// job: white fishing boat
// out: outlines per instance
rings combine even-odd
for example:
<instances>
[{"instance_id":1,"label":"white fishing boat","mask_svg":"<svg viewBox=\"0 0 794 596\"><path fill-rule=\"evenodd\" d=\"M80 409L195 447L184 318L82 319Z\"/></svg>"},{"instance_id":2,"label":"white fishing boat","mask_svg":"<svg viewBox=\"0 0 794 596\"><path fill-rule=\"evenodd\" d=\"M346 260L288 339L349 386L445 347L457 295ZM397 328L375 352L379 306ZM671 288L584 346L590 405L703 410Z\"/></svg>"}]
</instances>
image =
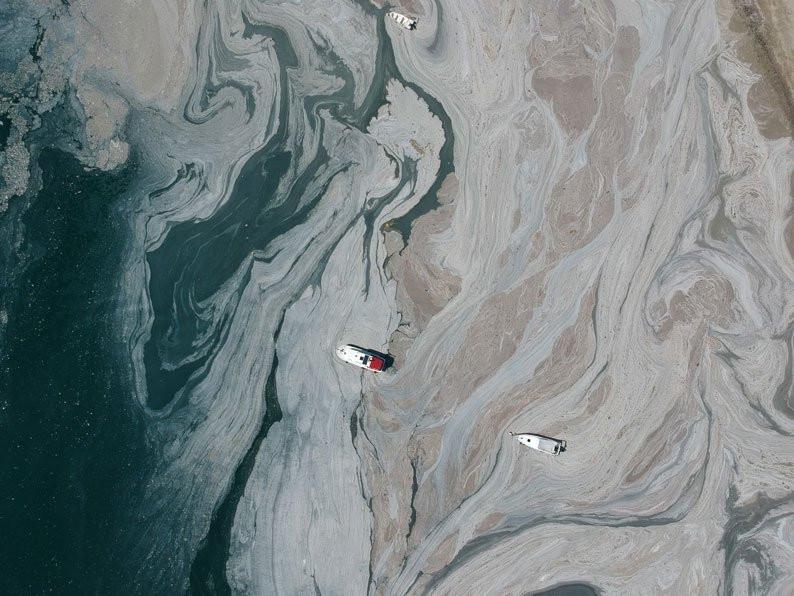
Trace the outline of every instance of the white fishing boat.
<instances>
[{"instance_id":1,"label":"white fishing boat","mask_svg":"<svg viewBox=\"0 0 794 596\"><path fill-rule=\"evenodd\" d=\"M516 438L518 442L526 446L551 455L557 455L566 449L567 443L566 441L547 437L540 435L528 433L515 433L510 430L510 435Z\"/></svg>"},{"instance_id":2,"label":"white fishing boat","mask_svg":"<svg viewBox=\"0 0 794 596\"><path fill-rule=\"evenodd\" d=\"M336 354L339 359L355 366L375 372L379 372L384 370L386 365L386 361L383 355L375 351L348 344L349 345L342 345L336 348Z\"/></svg>"},{"instance_id":3,"label":"white fishing boat","mask_svg":"<svg viewBox=\"0 0 794 596\"><path fill-rule=\"evenodd\" d=\"M418 22L416 18L412 18L401 14L394 11L390 11L386 14L399 24L406 29L411 30L415 30Z\"/></svg>"}]
</instances>

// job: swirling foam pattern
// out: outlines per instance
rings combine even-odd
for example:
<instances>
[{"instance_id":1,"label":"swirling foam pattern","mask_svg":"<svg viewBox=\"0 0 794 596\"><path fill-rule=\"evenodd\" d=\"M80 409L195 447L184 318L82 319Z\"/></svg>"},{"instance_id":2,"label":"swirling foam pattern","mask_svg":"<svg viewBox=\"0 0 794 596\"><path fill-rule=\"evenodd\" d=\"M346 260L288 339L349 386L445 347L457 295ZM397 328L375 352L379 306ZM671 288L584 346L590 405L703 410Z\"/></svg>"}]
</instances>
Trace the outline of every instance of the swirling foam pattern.
<instances>
[{"instance_id":1,"label":"swirling foam pattern","mask_svg":"<svg viewBox=\"0 0 794 596\"><path fill-rule=\"evenodd\" d=\"M792 140L764 138L747 105L748 91L759 78L735 55L724 14L710 3L538 3L437 4L426 8L433 27L396 43L400 71L442 101L453 122L458 188L446 229L410 241L431 243L440 264L460 279L459 292L428 321L412 343L399 373L374 382L361 409L364 430L355 441L365 452L373 513L372 586L383 593L519 593L569 585L612 593L786 593L792 582L792 430L791 387L792 255L784 227L791 205ZM509 428L567 438L569 451L555 459L526 453L505 435Z\"/></svg>"},{"instance_id":2,"label":"swirling foam pattern","mask_svg":"<svg viewBox=\"0 0 794 596\"><path fill-rule=\"evenodd\" d=\"M168 507L178 540L198 545L234 482L243 482L230 530L224 577L232 591L259 593L465 592L511 593L577 582L612 593L781 590L791 581L791 334L791 256L782 227L790 204L791 140L768 141L749 118L746 97L755 77L720 35L720 19L710 3L663 4L539 2L416 6L423 25L414 35L384 24L368 10L353 6L245 5L242 10L208 8L197 46L197 77L182 120L163 122L162 139L189 139L161 159L176 174L137 209L135 253L125 289L137 318L126 320L138 394L157 428L163 456L141 507ZM330 349L343 340L383 348L391 341L399 368L379 378L364 377L333 360ZM568 439L569 451L556 459L525 453L505 435L507 429L532 430ZM435 185L436 209L419 215L405 245L387 230ZM280 413L260 443L269 376ZM161 525L155 522L140 535L140 548L150 548ZM248 476L229 476L255 444ZM454 139L454 175L441 153Z\"/></svg>"},{"instance_id":3,"label":"swirling foam pattern","mask_svg":"<svg viewBox=\"0 0 794 596\"><path fill-rule=\"evenodd\" d=\"M771 135L751 94L761 75L737 50L742 35L729 2L558 1L406 1L398 9L420 17L417 31L404 31L369 3L239 1L198 3L172 33L189 52L167 102L121 87L129 109L127 140L141 155L140 175L122 216L128 225L115 326L119 361L142 417L152 463L145 481L119 507L119 554L128 569L119 582L142 591L257 594L562 593L786 593L794 583L794 392L794 257L790 225L794 149L790 135ZM376 377L336 361L333 347L348 342L392 352L396 366ZM556 457L528 451L508 437L508 429L566 438L569 449Z\"/></svg>"}]
</instances>

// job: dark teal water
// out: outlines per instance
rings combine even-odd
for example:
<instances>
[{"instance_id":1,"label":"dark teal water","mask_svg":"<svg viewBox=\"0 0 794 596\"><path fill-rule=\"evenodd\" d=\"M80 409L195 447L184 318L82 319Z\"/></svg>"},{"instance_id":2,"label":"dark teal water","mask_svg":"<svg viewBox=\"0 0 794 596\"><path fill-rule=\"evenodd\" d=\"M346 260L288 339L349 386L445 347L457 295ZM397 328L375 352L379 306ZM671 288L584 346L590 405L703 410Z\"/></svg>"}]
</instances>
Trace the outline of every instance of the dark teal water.
<instances>
[{"instance_id":1,"label":"dark teal water","mask_svg":"<svg viewBox=\"0 0 794 596\"><path fill-rule=\"evenodd\" d=\"M109 318L113 308L113 286L119 270L122 231L112 212L136 172L133 164L114 174L85 171L72 156L56 150L46 150L40 155L41 189L21 219L24 242L19 252L29 261L21 276L4 285L3 292L8 309L8 323L0 354L0 394L4 408L0 420L0 504L0 594L62 594L101 593L102 579L113 573L113 563L106 554L112 549L114 506L141 474L144 458L140 421L129 407L128 391L110 357ZM2 221L3 238L18 237L12 211ZM5 251L4 273L12 273L15 264Z\"/></svg>"},{"instance_id":2,"label":"dark teal water","mask_svg":"<svg viewBox=\"0 0 794 596\"><path fill-rule=\"evenodd\" d=\"M599 596L600 590L589 584L585 583L566 583L544 590L532 593L531 596Z\"/></svg>"},{"instance_id":3,"label":"dark teal water","mask_svg":"<svg viewBox=\"0 0 794 596\"><path fill-rule=\"evenodd\" d=\"M130 222L124 219L144 197L154 202L170 188L146 188L142 171L157 168L134 157L116 172L86 171L70 153L48 148L37 156L31 195L14 201L9 212L0 217L0 271L5 279L1 298L9 320L0 341L0 547L0 594L175 594L186 588L193 594L228 594L225 572L234 517L257 454L270 426L282 416L275 385L276 360L263 397L267 407L257 434L236 469L229 471L229 489L210 511L171 512L166 485L163 499L152 504L146 493L158 456L158 420L136 408L133 390L118 359L123 349L111 323L119 319L119 285ZM192 305L216 294L250 256L305 220L324 194L329 156L321 149L299 173L289 170L304 149L284 123L291 121L288 79L298 60L286 34L278 29L247 23L244 34L273 38L279 56L281 88L287 90L279 100L278 127L267 144L243 165L228 202L206 220L174 224L161 244L145 256L151 277L147 287L154 317L144 356L148 408L181 417L180 407L205 372L233 316L238 296L229 299L221 316L210 324ZM332 51L317 47L318 57L346 84L331 94L302 98L307 122L318 127L315 114L322 106L343 123L363 131L385 101L387 82L393 77L414 90L440 119L446 132L441 171L433 187L395 226L408 238L413 219L437 206L436 190L452 168L453 145L451 125L441 105L399 74L380 11L361 3L379 21L375 76L361 105L354 106L354 76ZM401 166L399 187L363 206L360 217L367 226L361 247L366 260L378 214L416 175L415 163L407 161ZM53 111L44 144L53 139L77 148L79 136ZM171 539L193 521L209 529L196 548ZM176 172L157 172L172 187L197 174L188 162ZM199 105L220 89L210 79L196 90ZM0 114L0 146L7 141L7 124ZM318 262L315 279L320 277L332 249ZM277 196L279 187L292 189L284 196ZM250 89L239 88L251 104ZM283 321L284 311L269 314Z\"/></svg>"}]
</instances>

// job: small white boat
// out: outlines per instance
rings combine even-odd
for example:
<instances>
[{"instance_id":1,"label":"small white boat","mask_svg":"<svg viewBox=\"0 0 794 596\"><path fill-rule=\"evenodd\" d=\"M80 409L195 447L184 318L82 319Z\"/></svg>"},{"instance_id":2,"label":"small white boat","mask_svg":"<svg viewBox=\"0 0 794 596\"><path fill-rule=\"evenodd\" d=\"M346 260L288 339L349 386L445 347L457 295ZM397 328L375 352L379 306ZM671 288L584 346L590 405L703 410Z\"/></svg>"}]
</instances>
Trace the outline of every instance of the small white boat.
<instances>
[{"instance_id":1,"label":"small white boat","mask_svg":"<svg viewBox=\"0 0 794 596\"><path fill-rule=\"evenodd\" d=\"M406 29L411 30L415 30L418 22L416 18L411 18L401 14L394 11L390 11L386 14L399 24Z\"/></svg>"},{"instance_id":2,"label":"small white boat","mask_svg":"<svg viewBox=\"0 0 794 596\"><path fill-rule=\"evenodd\" d=\"M567 445L567 441L550 438L540 435L525 433L515 433L510 430L510 435L515 437L519 443L545 453L553 455L557 455L566 449Z\"/></svg>"},{"instance_id":3,"label":"small white boat","mask_svg":"<svg viewBox=\"0 0 794 596\"><path fill-rule=\"evenodd\" d=\"M353 345L342 345L336 348L336 354L339 359L350 364L375 372L379 372L384 370L386 365L386 360L380 353Z\"/></svg>"}]
</instances>

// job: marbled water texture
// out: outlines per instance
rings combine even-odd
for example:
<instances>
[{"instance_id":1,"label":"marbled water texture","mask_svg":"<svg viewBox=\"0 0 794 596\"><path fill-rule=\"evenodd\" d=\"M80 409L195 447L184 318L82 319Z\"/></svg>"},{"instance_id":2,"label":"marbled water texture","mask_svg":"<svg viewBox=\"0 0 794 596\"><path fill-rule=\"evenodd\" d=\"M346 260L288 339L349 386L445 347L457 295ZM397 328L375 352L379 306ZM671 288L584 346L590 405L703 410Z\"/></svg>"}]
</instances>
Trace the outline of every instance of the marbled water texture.
<instances>
[{"instance_id":1,"label":"marbled water texture","mask_svg":"<svg viewBox=\"0 0 794 596\"><path fill-rule=\"evenodd\" d=\"M88 52L62 67L83 108L88 141L74 152L87 166L110 169L137 158L135 177L114 207L123 243L112 283L110 354L124 388L118 396L140 419L145 470L109 515L111 566L93 585L142 593L333 594L790 594L794 583L794 400L794 235L790 226L794 157L786 80L762 89L774 60L742 20L744 13L728 1L406 1L396 8L419 19L417 31L405 31L385 16L386 8L360 1L149 3L141 0L127 7L132 33L122 33L106 7L85 0L66 10ZM336 361L332 349L344 342L390 352L396 364L377 376ZM567 439L568 451L556 457L528 451L508 436L511 429Z\"/></svg>"}]
</instances>

